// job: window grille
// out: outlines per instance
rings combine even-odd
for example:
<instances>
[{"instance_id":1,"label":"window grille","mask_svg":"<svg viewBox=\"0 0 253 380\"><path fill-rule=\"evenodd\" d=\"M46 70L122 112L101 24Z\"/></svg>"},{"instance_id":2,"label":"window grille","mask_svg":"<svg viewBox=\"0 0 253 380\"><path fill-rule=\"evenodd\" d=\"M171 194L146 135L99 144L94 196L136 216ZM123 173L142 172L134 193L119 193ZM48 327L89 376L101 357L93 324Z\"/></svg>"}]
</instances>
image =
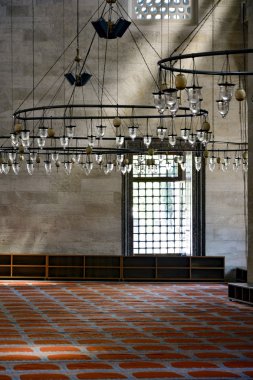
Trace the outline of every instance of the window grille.
<instances>
[{"instance_id":1,"label":"window grille","mask_svg":"<svg viewBox=\"0 0 253 380\"><path fill-rule=\"evenodd\" d=\"M180 20L191 20L193 17L193 9L192 2L195 0L132 0L132 12L133 18L144 20L154 20L165 19Z\"/></svg>"},{"instance_id":2,"label":"window grille","mask_svg":"<svg viewBox=\"0 0 253 380\"><path fill-rule=\"evenodd\" d=\"M133 159L132 198L132 250L133 254L191 254L191 192L188 181L191 176L191 161L188 157L187 172L183 173L178 163L175 162L175 156L171 155L167 156L161 155L157 158L163 163L152 169L136 155Z\"/></svg>"}]
</instances>

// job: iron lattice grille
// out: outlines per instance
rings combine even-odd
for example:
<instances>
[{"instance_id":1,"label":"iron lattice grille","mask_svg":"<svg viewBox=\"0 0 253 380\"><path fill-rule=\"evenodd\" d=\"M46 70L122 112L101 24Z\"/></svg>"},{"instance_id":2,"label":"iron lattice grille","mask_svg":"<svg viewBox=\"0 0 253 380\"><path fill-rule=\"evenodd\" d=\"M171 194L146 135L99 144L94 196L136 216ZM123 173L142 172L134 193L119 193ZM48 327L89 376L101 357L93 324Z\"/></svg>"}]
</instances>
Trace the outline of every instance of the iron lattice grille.
<instances>
[{"instance_id":1,"label":"iron lattice grille","mask_svg":"<svg viewBox=\"0 0 253 380\"><path fill-rule=\"evenodd\" d=\"M179 165L174 162L174 156L166 157L164 155L162 164L153 173L144 163L141 172L137 163L137 156L133 160L132 204L133 240L133 254L191 254L191 237L189 218L191 203L189 199L187 180L182 178L182 173L179 169Z\"/></svg>"},{"instance_id":2,"label":"iron lattice grille","mask_svg":"<svg viewBox=\"0 0 253 380\"><path fill-rule=\"evenodd\" d=\"M160 19L187 20L192 20L192 0L132 0L133 11L133 15L138 19L144 19L151 20Z\"/></svg>"}]
</instances>

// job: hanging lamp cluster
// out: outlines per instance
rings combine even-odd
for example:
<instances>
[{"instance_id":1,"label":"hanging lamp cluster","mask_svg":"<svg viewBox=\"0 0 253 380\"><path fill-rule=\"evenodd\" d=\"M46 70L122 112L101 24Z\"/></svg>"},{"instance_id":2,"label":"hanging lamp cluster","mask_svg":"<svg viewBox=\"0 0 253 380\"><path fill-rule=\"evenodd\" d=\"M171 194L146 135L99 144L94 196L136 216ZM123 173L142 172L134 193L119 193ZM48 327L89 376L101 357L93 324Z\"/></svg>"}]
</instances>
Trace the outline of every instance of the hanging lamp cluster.
<instances>
[{"instance_id":1,"label":"hanging lamp cluster","mask_svg":"<svg viewBox=\"0 0 253 380\"><path fill-rule=\"evenodd\" d=\"M185 171L185 157L188 151L193 153L195 169L199 172L205 163L210 170L220 169L225 172L231 168L247 170L247 142L216 142L208 118L208 111L202 108L203 95L198 76L203 74L220 76L219 87L218 110L223 118L227 115L234 91L234 85L230 77L236 75L240 77L253 74L249 72L233 72L230 68L229 56L240 54L251 54L253 50L249 49L234 51L212 52L172 56L158 61L159 69L158 81L154 80L158 90L153 93L154 105L119 105L118 98L112 101L105 86L105 77L108 66L106 59L110 41L119 39L130 29L131 23L123 17L124 9L119 0L105 0L94 13L93 17L103 8L99 18L91 22L95 31L86 55L81 58L79 37L85 28L79 26L79 0L77 2L76 55L64 71L63 78L71 90L71 94L65 103L61 105L56 100L64 81L54 94L50 104L41 106L34 104L35 87L33 78L33 88L30 94L33 98L33 108L18 108L14 113L14 121L10 136L0 136L3 143L0 150L0 173L7 174L12 172L17 175L22 167L26 167L28 174L32 175L35 169L43 165L47 174L63 169L68 176L76 165L88 175L97 167L104 175L116 170L124 175L131 172L133 165L133 156L139 156L136 164L139 170L148 170L154 174L161 163L166 166L166 170L170 170L170 156ZM87 68L87 62L96 36L105 41L104 61L102 71L104 76L100 78ZM221 70L202 71L197 68L196 59L215 55L225 55L225 64ZM94 87L98 86L97 104L87 104L83 101L77 104L76 99L83 98L83 88L90 84ZM241 102L247 97L241 80L235 92L236 99ZM191 58L193 63L190 69L183 68L182 61ZM191 74L191 81L186 79L185 73ZM111 104L103 103L105 95ZM133 40L140 52L140 50L135 39Z\"/></svg>"}]
</instances>

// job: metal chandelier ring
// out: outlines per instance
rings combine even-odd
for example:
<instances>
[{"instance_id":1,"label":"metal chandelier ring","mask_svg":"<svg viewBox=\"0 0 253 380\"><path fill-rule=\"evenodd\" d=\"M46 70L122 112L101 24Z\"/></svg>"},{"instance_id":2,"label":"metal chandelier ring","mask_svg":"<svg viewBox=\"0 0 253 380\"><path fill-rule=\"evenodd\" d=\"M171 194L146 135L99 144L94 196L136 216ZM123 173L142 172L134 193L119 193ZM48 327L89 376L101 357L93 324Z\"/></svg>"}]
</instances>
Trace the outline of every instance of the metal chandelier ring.
<instances>
[{"instance_id":1,"label":"metal chandelier ring","mask_svg":"<svg viewBox=\"0 0 253 380\"><path fill-rule=\"evenodd\" d=\"M253 54L253 49L237 49L233 50L209 51L203 52L186 54L178 55L171 56L158 61L159 68L172 72L185 73L194 74L213 75L218 76L223 75L240 76L253 75L253 71L238 71L208 70L203 70L195 68L191 69L183 69L179 67L175 67L176 63L183 60L187 59L191 59L207 57L223 56L244 55Z\"/></svg>"}]
</instances>

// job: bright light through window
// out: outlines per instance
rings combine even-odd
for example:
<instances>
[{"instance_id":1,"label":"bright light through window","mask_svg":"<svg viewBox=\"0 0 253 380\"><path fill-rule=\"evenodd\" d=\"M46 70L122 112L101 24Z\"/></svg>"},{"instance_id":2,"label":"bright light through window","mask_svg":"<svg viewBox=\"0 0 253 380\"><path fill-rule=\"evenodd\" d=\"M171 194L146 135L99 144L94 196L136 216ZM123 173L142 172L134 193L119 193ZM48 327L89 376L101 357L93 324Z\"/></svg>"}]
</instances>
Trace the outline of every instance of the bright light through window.
<instances>
[{"instance_id":1,"label":"bright light through window","mask_svg":"<svg viewBox=\"0 0 253 380\"><path fill-rule=\"evenodd\" d=\"M183 20L191 20L193 16L193 9L192 4L193 0L132 0L132 17L138 19L143 20L147 19L148 20L162 19Z\"/></svg>"},{"instance_id":2,"label":"bright light through window","mask_svg":"<svg viewBox=\"0 0 253 380\"><path fill-rule=\"evenodd\" d=\"M139 156L133 157L132 198L133 245L133 254L191 254L191 157L187 157L186 171L183 173L178 163L176 163L175 156L171 155L167 156L162 155L155 157L155 162L159 160L160 164L150 166Z\"/></svg>"}]
</instances>

